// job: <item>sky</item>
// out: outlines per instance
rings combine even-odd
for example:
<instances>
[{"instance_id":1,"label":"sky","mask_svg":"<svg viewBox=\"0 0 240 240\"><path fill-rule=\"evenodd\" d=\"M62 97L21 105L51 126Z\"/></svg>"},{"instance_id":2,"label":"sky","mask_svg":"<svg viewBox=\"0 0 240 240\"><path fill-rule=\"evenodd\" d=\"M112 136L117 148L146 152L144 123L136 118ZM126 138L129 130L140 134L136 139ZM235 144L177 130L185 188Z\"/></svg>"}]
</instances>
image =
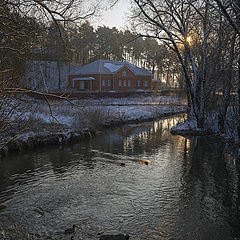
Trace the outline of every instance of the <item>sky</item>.
<instances>
[{"instance_id":1,"label":"sky","mask_svg":"<svg viewBox=\"0 0 240 240\"><path fill-rule=\"evenodd\" d=\"M110 27L110 28L115 27L118 29L124 29L124 25L127 23L127 19L126 15L129 14L130 10L130 0L119 0L116 4L115 6L102 12L102 17L100 17L98 23L95 24L98 26L102 26L104 25Z\"/></svg>"}]
</instances>

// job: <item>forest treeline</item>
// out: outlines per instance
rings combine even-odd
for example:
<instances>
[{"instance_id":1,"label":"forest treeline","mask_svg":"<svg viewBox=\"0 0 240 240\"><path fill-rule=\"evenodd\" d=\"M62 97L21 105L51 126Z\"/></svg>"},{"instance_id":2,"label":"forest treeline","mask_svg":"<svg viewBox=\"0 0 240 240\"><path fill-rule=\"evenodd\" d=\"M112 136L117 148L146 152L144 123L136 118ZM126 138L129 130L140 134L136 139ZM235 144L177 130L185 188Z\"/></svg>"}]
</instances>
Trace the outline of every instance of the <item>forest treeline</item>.
<instances>
[{"instance_id":1,"label":"forest treeline","mask_svg":"<svg viewBox=\"0 0 240 240\"><path fill-rule=\"evenodd\" d=\"M80 22L68 21L53 21L56 19L41 19L31 16L25 12L23 15L21 8L10 4L10 2L2 1L2 7L0 7L1 17L0 30L1 28L0 39L2 46L0 49L1 59L0 61L4 62L4 67L2 64L2 70L15 68L15 77L23 74L25 62L30 60L41 60L62 62L67 61L85 64L92 62L98 59L106 59L120 61L128 61L140 67L152 71L157 78L161 78L161 74L165 74L165 79L168 75L175 74L181 74L182 70L174 52L164 44L153 38L146 38L141 36L136 32L128 30L119 30L115 27L99 26L95 28L86 20Z\"/></svg>"},{"instance_id":2,"label":"forest treeline","mask_svg":"<svg viewBox=\"0 0 240 240\"><path fill-rule=\"evenodd\" d=\"M46 28L46 37L41 49L35 49L40 52L34 55L36 59L53 60L57 61L62 60L66 60L79 63L84 64L100 59L106 59L118 61L128 61L140 67L150 70L158 75L164 72L167 74L179 72L179 65L176 59L175 53L166 46L155 39L151 38L143 38L136 33L129 30L119 30L115 27L111 28L104 26L100 26L95 29L87 20L79 26L72 25L65 26L64 31L62 28L63 35L59 37L59 30L54 23L47 27ZM64 42L61 41L63 37Z\"/></svg>"}]
</instances>

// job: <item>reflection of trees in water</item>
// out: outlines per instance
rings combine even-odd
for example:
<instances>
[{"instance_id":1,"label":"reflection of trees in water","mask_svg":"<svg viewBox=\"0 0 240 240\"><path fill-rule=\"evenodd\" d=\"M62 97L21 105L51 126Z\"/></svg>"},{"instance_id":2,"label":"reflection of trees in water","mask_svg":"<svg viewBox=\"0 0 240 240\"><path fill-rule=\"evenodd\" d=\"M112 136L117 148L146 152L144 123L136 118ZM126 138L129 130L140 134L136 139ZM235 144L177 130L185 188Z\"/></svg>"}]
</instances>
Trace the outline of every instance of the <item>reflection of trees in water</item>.
<instances>
[{"instance_id":1,"label":"reflection of trees in water","mask_svg":"<svg viewBox=\"0 0 240 240\"><path fill-rule=\"evenodd\" d=\"M111 131L107 131L104 135L94 137L91 141L92 147L102 151L114 153L122 153L128 155L139 155L145 153L150 153L155 151L162 145L171 144L175 145L179 142L175 140L177 136L173 137L169 132L169 129L173 126L180 122L184 121L184 115L180 115L173 118L165 119L153 122L147 122L139 124L135 124L125 125L121 127L115 129Z\"/></svg>"},{"instance_id":2,"label":"reflection of trees in water","mask_svg":"<svg viewBox=\"0 0 240 240\"><path fill-rule=\"evenodd\" d=\"M139 133L130 135L124 139L124 148L123 150L125 154L133 154L137 155L147 153L153 153L157 151L161 146L171 145L172 146L176 146L181 143L181 141L182 137L178 136L179 137L173 136L169 133L170 129L179 122L183 120L183 116L179 116L181 117L176 117L162 120L154 122L143 125L146 128L143 132L142 129ZM136 132L137 132L135 128L134 130ZM176 138L178 138L177 142Z\"/></svg>"},{"instance_id":3,"label":"reflection of trees in water","mask_svg":"<svg viewBox=\"0 0 240 240\"><path fill-rule=\"evenodd\" d=\"M232 153L228 153L223 141L215 138L201 137L192 137L189 139L185 139L185 146L183 154L183 169L181 203L182 207L192 208L192 212L190 209L191 216L188 216L190 221L186 221L190 224L196 220L197 218L199 222L199 229L204 235L204 230L211 227L213 234L216 230L216 235L213 239L225 239L231 239L231 228L234 228L234 235L240 235L239 227L240 225L238 209L239 189L239 171L235 163L235 159ZM198 212L194 210L198 208Z\"/></svg>"},{"instance_id":4,"label":"reflection of trees in water","mask_svg":"<svg viewBox=\"0 0 240 240\"><path fill-rule=\"evenodd\" d=\"M145 153L150 154L157 151L162 146L168 145L173 147L169 147L169 151L174 151L174 148L180 144L182 144L182 137L178 137L176 142L176 136L172 136L169 132L169 129L178 122L183 120L184 116L185 115L153 122L149 122L138 124L126 125L107 132L102 135L96 136L88 140L82 141L77 144L62 145L61 147L53 147L36 149L24 154L12 154L5 158L5 161L1 162L0 175L0 192L4 192L8 186L16 184L15 173L17 176L24 175L21 179L21 184L25 184L31 174L33 179L36 172L37 168L39 172L44 171L51 171L59 177L66 172L72 167L80 162L82 167L94 169L95 161L91 160L94 154L90 152L90 149L98 149L105 152L116 153L122 153L126 155L140 155ZM26 172L28 172L28 178L23 177ZM6 182L5 179L9 179Z\"/></svg>"},{"instance_id":5,"label":"reflection of trees in water","mask_svg":"<svg viewBox=\"0 0 240 240\"><path fill-rule=\"evenodd\" d=\"M168 129L166 129L164 125L168 121L158 121L160 122L155 122L150 124L149 128L142 131L135 135L130 136L124 139L124 152L125 154L129 154L140 155L146 153L153 153L163 145L169 144L169 142L173 143L174 145L174 141L173 141L171 142L172 137L169 133Z\"/></svg>"}]
</instances>

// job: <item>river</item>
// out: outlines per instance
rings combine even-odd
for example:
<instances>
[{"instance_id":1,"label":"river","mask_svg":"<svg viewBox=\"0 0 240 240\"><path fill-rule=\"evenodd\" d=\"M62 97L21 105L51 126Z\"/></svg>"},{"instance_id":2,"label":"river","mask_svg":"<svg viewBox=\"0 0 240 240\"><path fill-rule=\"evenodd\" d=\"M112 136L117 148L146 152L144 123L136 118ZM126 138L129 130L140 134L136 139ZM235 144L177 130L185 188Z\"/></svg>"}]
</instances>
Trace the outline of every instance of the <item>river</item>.
<instances>
[{"instance_id":1,"label":"river","mask_svg":"<svg viewBox=\"0 0 240 240\"><path fill-rule=\"evenodd\" d=\"M232 153L227 151L223 142L218 139L206 137L195 137L187 138L170 135L170 128L184 117L175 117L158 121L138 124L132 124L104 131L89 140L70 145L35 149L26 153L10 154L0 164L0 203L5 202L8 206L0 211L0 238L9 240L46 239L70 240L70 236L64 234L64 230L74 224L78 227L74 239L93 240L98 238L97 234L100 230L111 234L122 233L127 233L131 235L130 239L141 240L227 240L238 239L240 226L238 213L239 209L239 173L236 161Z\"/></svg>"}]
</instances>

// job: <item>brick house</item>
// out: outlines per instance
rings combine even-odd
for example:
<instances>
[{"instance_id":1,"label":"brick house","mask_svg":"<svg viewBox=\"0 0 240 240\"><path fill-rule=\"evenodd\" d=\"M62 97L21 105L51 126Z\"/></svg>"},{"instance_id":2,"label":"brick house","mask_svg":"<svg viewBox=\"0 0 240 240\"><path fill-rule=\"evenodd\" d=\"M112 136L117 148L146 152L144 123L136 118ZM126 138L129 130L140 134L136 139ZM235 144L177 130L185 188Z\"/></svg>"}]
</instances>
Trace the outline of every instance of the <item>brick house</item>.
<instances>
[{"instance_id":1,"label":"brick house","mask_svg":"<svg viewBox=\"0 0 240 240\"><path fill-rule=\"evenodd\" d=\"M152 80L153 76L151 72L140 68L126 61L122 62L106 60L98 60L83 66L78 70L74 73L68 76L68 88L73 90L82 91L101 91L99 92L108 91L133 91L152 90Z\"/></svg>"}]
</instances>

